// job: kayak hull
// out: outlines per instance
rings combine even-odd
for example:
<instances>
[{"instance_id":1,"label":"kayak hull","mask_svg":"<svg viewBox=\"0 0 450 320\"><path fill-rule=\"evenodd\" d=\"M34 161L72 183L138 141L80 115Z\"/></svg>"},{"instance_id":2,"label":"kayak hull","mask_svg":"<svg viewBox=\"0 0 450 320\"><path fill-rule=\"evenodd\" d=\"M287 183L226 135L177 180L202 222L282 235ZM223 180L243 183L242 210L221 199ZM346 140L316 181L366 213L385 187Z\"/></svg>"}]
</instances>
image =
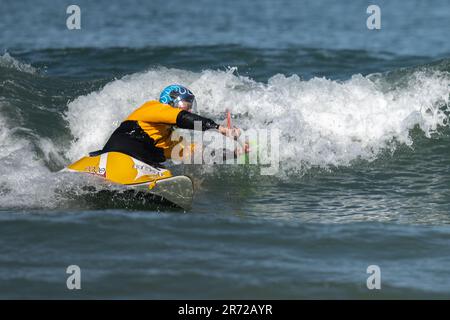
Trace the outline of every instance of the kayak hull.
<instances>
[{"instance_id":1,"label":"kayak hull","mask_svg":"<svg viewBox=\"0 0 450 320\"><path fill-rule=\"evenodd\" d=\"M169 170L161 167L154 167L124 154L116 152L110 152L99 155L84 157L70 165L61 171L69 172L89 174L101 177L118 185L122 185L125 190L134 190L137 194L142 193L146 193L157 198L161 198L185 210L189 210L192 206L193 194L193 184L190 178L182 175L178 176L173 176Z\"/></svg>"}]
</instances>

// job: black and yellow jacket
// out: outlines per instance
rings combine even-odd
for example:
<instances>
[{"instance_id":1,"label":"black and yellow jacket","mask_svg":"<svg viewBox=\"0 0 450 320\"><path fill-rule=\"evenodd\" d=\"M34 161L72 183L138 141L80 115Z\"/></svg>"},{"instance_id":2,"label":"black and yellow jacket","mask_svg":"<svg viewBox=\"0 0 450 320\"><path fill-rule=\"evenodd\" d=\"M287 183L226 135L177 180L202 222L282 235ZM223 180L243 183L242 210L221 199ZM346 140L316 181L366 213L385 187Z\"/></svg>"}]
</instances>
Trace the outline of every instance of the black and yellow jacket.
<instances>
[{"instance_id":1,"label":"black and yellow jacket","mask_svg":"<svg viewBox=\"0 0 450 320\"><path fill-rule=\"evenodd\" d=\"M194 121L201 121L202 125L202 131L212 129L216 129L220 126L212 120L200 116L156 101L148 101L129 115L113 133L102 150L91 153L91 156L101 154L107 152L121 152L149 164L155 164L163 162L170 158L172 150L181 140L172 141L171 135L175 126L184 129L194 129Z\"/></svg>"}]
</instances>

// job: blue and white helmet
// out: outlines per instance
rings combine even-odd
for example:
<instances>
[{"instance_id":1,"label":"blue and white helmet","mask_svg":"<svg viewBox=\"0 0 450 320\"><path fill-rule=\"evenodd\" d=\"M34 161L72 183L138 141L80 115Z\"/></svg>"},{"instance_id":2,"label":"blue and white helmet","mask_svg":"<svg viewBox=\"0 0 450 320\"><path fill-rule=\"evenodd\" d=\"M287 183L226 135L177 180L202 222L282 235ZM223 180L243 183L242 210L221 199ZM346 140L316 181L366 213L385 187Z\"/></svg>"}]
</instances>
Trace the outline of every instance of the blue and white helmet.
<instances>
[{"instance_id":1,"label":"blue and white helmet","mask_svg":"<svg viewBox=\"0 0 450 320\"><path fill-rule=\"evenodd\" d=\"M161 103L168 104L174 107L178 107L178 106L181 101L185 101L190 102L192 106L191 108L195 111L196 103L194 94L187 88L180 85L175 84L167 86L161 93L159 100Z\"/></svg>"}]
</instances>

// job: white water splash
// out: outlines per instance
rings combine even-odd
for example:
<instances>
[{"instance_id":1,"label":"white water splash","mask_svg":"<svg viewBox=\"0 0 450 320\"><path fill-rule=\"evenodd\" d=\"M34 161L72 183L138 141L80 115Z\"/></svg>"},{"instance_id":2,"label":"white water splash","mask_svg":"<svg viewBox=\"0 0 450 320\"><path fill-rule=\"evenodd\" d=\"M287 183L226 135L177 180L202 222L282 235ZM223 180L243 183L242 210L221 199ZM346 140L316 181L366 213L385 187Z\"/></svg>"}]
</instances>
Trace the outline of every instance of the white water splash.
<instances>
[{"instance_id":1,"label":"white water splash","mask_svg":"<svg viewBox=\"0 0 450 320\"><path fill-rule=\"evenodd\" d=\"M429 137L440 126L446 125L449 96L450 77L445 74L416 72L409 76L408 82L401 88L382 90L379 81L355 74L350 80L341 82L320 78L303 81L296 75L289 77L279 74L269 79L267 84L256 82L248 78L235 75L233 69L226 71L205 71L197 73L173 69L160 68L113 81L97 92L78 98L68 105L67 119L75 139L66 154L70 159L75 160L91 151L102 147L111 133L126 116L147 100L157 99L161 90L170 83L183 83L195 92L198 100L198 113L222 122L227 108L240 117L234 123L243 128L260 128L277 129L281 130L280 159L285 168L296 170L312 166L326 167L333 166L347 166L355 159L375 160L383 149L396 147L391 143L394 139L401 144L413 145L409 130L417 126Z\"/></svg>"},{"instance_id":2,"label":"white water splash","mask_svg":"<svg viewBox=\"0 0 450 320\"><path fill-rule=\"evenodd\" d=\"M74 195L73 193L82 194L85 192L82 187L84 186L95 177L77 175L51 172L45 163L44 159L38 158L35 148L31 142L25 138L18 137L17 131L28 131L24 128L16 127L10 127L0 111L0 208L58 208ZM56 148L52 142L45 138L39 138L38 144L44 154L44 157L48 158L49 154L56 154Z\"/></svg>"},{"instance_id":3,"label":"white water splash","mask_svg":"<svg viewBox=\"0 0 450 320\"><path fill-rule=\"evenodd\" d=\"M0 56L0 67L11 68L15 69L19 71L31 74L35 74L37 73L37 69L30 65L19 61L14 58L7 52Z\"/></svg>"}]
</instances>

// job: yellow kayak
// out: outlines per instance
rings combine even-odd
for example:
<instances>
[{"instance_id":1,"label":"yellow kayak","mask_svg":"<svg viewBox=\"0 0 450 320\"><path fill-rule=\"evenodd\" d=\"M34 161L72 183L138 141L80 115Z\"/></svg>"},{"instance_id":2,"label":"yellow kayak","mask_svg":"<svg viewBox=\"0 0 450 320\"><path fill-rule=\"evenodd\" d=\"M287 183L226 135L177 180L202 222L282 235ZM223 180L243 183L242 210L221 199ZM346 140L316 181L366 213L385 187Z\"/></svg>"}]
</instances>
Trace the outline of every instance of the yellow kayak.
<instances>
[{"instance_id":1,"label":"yellow kayak","mask_svg":"<svg viewBox=\"0 0 450 320\"><path fill-rule=\"evenodd\" d=\"M107 180L123 186L128 189L133 189L140 192L144 191L154 195L159 196L185 210L190 209L192 205L193 193L193 187L192 180L186 176L173 176L169 170L164 168L150 165L125 154L117 152L107 152L102 154L84 157L70 165L61 171L70 172L78 172L90 174L102 177Z\"/></svg>"}]
</instances>

